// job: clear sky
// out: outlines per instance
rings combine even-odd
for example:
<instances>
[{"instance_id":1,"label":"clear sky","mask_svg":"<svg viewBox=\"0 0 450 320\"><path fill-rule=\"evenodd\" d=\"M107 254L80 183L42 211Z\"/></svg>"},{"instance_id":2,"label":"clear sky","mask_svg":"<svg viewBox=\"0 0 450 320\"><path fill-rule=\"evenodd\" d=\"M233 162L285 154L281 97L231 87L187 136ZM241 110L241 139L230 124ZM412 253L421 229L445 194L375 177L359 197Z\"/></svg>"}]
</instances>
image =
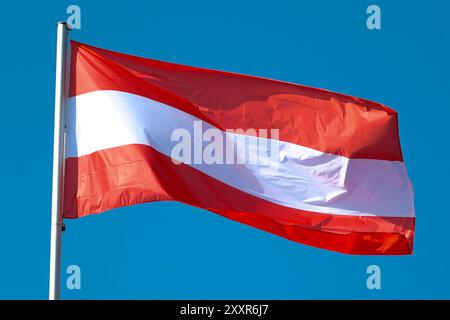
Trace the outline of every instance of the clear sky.
<instances>
[{"instance_id":1,"label":"clear sky","mask_svg":"<svg viewBox=\"0 0 450 320\"><path fill-rule=\"evenodd\" d=\"M414 187L417 216L415 251L412 256L350 256L301 245L226 219L209 212L172 202L152 203L117 209L103 214L65 222L68 230L63 234L63 299L94 298L235 299L368 298L450 298L450 211L448 207L450 174L448 169L450 125L450 2L417 0L270 1L205 1L129 0L120 5L118 1L55 1L3 2L0 7L1 57L1 87L0 128L2 147L0 162L2 170L0 221L0 298L47 299L48 281L56 21L67 19L66 8L72 3L81 7L81 29L71 32L72 39L117 51L173 62L272 78L331 90L385 103L399 112L400 132L405 162ZM81 290L68 290L65 286L65 267L74 264L81 267ZM379 265L382 273L382 290L368 290L366 286L366 267L373 264ZM366 9L371 3L381 6L382 30L368 30L366 26Z\"/></svg>"}]
</instances>

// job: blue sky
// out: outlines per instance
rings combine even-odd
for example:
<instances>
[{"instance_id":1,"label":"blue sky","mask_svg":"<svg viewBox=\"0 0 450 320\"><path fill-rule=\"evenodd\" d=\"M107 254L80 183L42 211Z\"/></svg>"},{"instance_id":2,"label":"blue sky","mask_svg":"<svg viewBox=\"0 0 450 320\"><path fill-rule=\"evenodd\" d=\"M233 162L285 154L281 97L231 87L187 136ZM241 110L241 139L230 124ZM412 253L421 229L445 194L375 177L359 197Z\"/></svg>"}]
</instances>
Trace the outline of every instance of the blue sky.
<instances>
[{"instance_id":1,"label":"blue sky","mask_svg":"<svg viewBox=\"0 0 450 320\"><path fill-rule=\"evenodd\" d=\"M328 1L165 1L161 0L129 1L119 4L115 1L79 1L3 2L0 12L2 100L0 110L0 131L3 145L0 163L2 168L0 242L0 298L47 299L48 280L56 21L67 19L66 8L72 3L81 7L82 29L71 32L72 39L113 50L167 61L266 77L322 88L374 100L388 105L399 112L401 141L406 165L416 194L417 225L414 255L394 257L350 256L304 246L223 218L209 212L176 203L152 203L117 209L103 214L65 222L68 230L63 234L63 284L67 276L64 271L67 266L75 264L81 267L81 290L69 290L63 286L62 295L63 299L172 299L251 299L354 298L359 299L450 298L450 254L448 197L450 176L447 169L450 108L450 3L446 1L366 1L362 0ZM368 290L366 286L366 267L372 264L380 265L382 274L382 290ZM366 7L371 4L380 5L382 12L382 30L366 29Z\"/></svg>"}]
</instances>

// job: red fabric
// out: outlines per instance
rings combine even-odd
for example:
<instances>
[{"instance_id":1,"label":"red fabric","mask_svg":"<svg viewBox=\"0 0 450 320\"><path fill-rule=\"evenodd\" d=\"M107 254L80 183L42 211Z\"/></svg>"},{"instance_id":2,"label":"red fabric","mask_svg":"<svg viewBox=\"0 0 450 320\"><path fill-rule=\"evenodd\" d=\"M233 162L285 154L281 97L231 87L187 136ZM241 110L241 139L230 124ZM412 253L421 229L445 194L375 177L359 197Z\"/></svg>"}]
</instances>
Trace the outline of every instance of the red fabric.
<instances>
[{"instance_id":1,"label":"red fabric","mask_svg":"<svg viewBox=\"0 0 450 320\"><path fill-rule=\"evenodd\" d=\"M72 41L71 58L70 97L97 90L116 90L140 95L169 105L189 113L221 129L280 129L280 140L290 142L324 152L354 158L361 158L402 161L402 155L398 135L397 114L394 110L375 102L318 89L277 81L249 76L179 65L117 53Z\"/></svg>"},{"instance_id":2,"label":"red fabric","mask_svg":"<svg viewBox=\"0 0 450 320\"><path fill-rule=\"evenodd\" d=\"M70 81L70 97L98 90L116 90L143 96L177 108L222 129L280 129L280 140L328 153L353 158L402 161L396 112L378 103L314 88L254 77L179 65L112 52L72 41ZM175 165L170 158L145 145L125 145L115 148L98 151L88 155L66 159L63 218L75 218L133 204L163 200L174 200L205 209L229 218L301 243L336 251L355 254L412 254L415 218L403 218L322 214L285 207L259 198L233 188L187 165Z\"/></svg>"},{"instance_id":3,"label":"red fabric","mask_svg":"<svg viewBox=\"0 0 450 320\"><path fill-rule=\"evenodd\" d=\"M323 214L299 210L278 205L243 192L212 178L205 174L185 164L175 165L170 158L145 145L128 145L96 152L82 157L67 159L64 192L64 218L76 218L84 215L102 212L114 208L139 203L163 200L175 200L211 211L226 217L304 244L346 253L359 254L412 254L412 243L415 218L398 218Z\"/></svg>"}]
</instances>

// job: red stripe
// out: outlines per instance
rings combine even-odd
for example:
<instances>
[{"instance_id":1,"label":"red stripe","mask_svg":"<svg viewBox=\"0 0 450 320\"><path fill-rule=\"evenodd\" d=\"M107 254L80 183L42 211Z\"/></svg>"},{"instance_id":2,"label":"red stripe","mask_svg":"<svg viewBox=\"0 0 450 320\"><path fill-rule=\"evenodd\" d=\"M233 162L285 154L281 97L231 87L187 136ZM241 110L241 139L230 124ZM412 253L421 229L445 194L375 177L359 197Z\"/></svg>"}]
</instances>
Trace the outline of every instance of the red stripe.
<instances>
[{"instance_id":1,"label":"red stripe","mask_svg":"<svg viewBox=\"0 0 450 320\"><path fill-rule=\"evenodd\" d=\"M174 200L212 211L226 217L304 244L346 253L359 254L412 254L412 246L415 218L336 215L308 212L286 207L258 198L227 185L187 165L175 165L170 158L145 145L128 145L100 151L77 158L66 159L66 174L64 192L64 208L63 213L65 218L74 218L104 211L114 208L140 203L163 200Z\"/></svg>"},{"instance_id":2,"label":"red stripe","mask_svg":"<svg viewBox=\"0 0 450 320\"><path fill-rule=\"evenodd\" d=\"M261 78L179 65L117 53L72 41L70 97L97 90L116 90L140 95L169 105L189 113L222 129L280 129L280 140L293 143L324 152L354 158L361 158L402 161L402 157L398 133L397 116L395 111L378 103L328 91Z\"/></svg>"}]
</instances>

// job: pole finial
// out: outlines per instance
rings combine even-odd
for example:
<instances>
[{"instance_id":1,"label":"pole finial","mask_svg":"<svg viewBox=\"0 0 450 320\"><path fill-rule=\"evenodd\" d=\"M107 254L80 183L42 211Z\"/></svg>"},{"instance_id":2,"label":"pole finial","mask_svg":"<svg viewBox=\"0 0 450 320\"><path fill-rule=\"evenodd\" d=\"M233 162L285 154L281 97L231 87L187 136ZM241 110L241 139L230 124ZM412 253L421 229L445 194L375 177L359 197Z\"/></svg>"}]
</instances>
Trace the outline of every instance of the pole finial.
<instances>
[{"instance_id":1,"label":"pole finial","mask_svg":"<svg viewBox=\"0 0 450 320\"><path fill-rule=\"evenodd\" d=\"M66 27L68 31L72 30L73 28L70 24L65 21L58 21L57 24L57 26L61 24L61 25L65 25L65 27Z\"/></svg>"}]
</instances>

